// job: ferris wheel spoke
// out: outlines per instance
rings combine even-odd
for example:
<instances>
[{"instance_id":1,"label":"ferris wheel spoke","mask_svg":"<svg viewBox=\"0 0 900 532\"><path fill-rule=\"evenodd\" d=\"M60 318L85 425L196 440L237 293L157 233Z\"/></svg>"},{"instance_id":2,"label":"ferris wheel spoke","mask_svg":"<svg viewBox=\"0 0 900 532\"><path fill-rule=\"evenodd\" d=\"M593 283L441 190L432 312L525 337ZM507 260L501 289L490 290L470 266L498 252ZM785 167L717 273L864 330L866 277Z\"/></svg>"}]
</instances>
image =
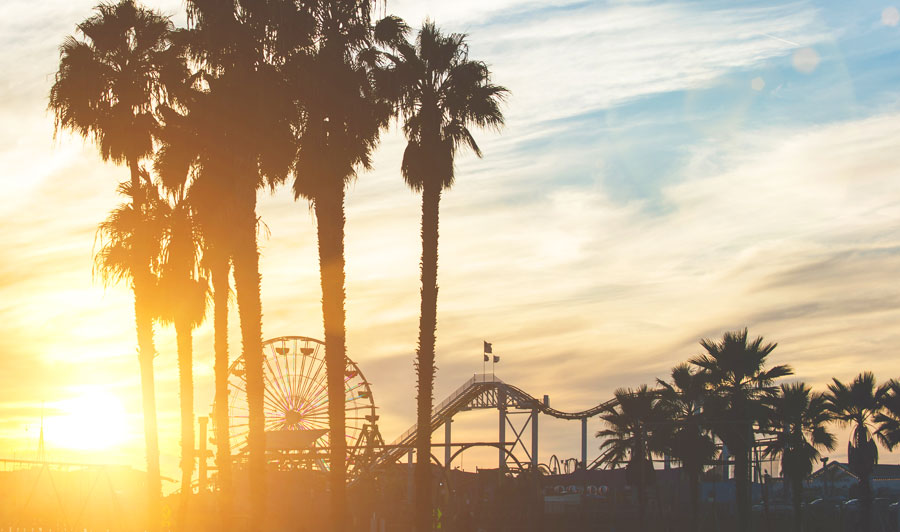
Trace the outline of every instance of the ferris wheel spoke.
<instances>
[{"instance_id":1,"label":"ferris wheel spoke","mask_svg":"<svg viewBox=\"0 0 900 532\"><path fill-rule=\"evenodd\" d=\"M302 389L302 385L304 381L306 364L308 358L312 358L308 355L304 354L303 350L308 348L310 342L306 341L304 343L304 347L299 348L301 353L300 358L301 365L299 372L295 372L295 379L297 379L296 388L298 392L298 397L302 397L303 390ZM295 353L297 352L298 348L295 340Z\"/></svg>"},{"instance_id":2,"label":"ferris wheel spoke","mask_svg":"<svg viewBox=\"0 0 900 532\"><path fill-rule=\"evenodd\" d=\"M268 404L271 408L275 410L286 409L284 405L279 403L278 399L272 393L269 388L264 386L264 404ZM236 386L244 395L246 398L248 395L245 389ZM249 405L244 409L249 412Z\"/></svg>"},{"instance_id":3,"label":"ferris wheel spoke","mask_svg":"<svg viewBox=\"0 0 900 532\"><path fill-rule=\"evenodd\" d=\"M327 398L327 391L328 393L327 385L326 381L325 385L320 388L313 396L308 399L311 404L315 404L320 398L325 397Z\"/></svg>"},{"instance_id":4,"label":"ferris wheel spoke","mask_svg":"<svg viewBox=\"0 0 900 532\"><path fill-rule=\"evenodd\" d=\"M296 410L298 406L297 404L296 371L296 360L297 356L296 345L296 341L294 341L290 353L290 360L286 357L285 362L287 378L288 378L289 388L291 391L291 408Z\"/></svg>"},{"instance_id":5,"label":"ferris wheel spoke","mask_svg":"<svg viewBox=\"0 0 900 532\"><path fill-rule=\"evenodd\" d=\"M306 359L310 357L300 352L300 370L294 370L294 389L297 390L297 399L298 405L303 403L303 381L304 372L306 369ZM295 354L294 365L298 362ZM295 344L294 349L298 349Z\"/></svg>"},{"instance_id":6,"label":"ferris wheel spoke","mask_svg":"<svg viewBox=\"0 0 900 532\"><path fill-rule=\"evenodd\" d=\"M365 410L369 410L373 408L371 405L355 405L353 406L349 406L344 409L348 411Z\"/></svg>"},{"instance_id":7,"label":"ferris wheel spoke","mask_svg":"<svg viewBox=\"0 0 900 532\"><path fill-rule=\"evenodd\" d=\"M289 352L287 350L284 357L284 369L282 372L282 365L277 352L275 353L274 362L279 374L279 378L286 395L285 401L291 411L294 409L294 393L292 384L290 378L290 371L288 360ZM284 341L282 341L282 349L286 350L288 349L284 347Z\"/></svg>"},{"instance_id":8,"label":"ferris wheel spoke","mask_svg":"<svg viewBox=\"0 0 900 532\"><path fill-rule=\"evenodd\" d=\"M313 391L313 385L322 388L322 380L320 377L322 368L325 367L325 362L324 358L317 358L317 364L311 365L309 369L310 374L303 394L304 397L309 397L311 392ZM315 369L315 373L311 372Z\"/></svg>"},{"instance_id":9,"label":"ferris wheel spoke","mask_svg":"<svg viewBox=\"0 0 900 532\"><path fill-rule=\"evenodd\" d=\"M281 395L278 402L285 410L289 409L286 402L287 396L276 376L272 367L269 357L264 357L265 363L269 371L265 375L272 378L266 378L266 384L274 383ZM276 391L272 389L272 393L277 397ZM266 390L270 390L271 386L265 386Z\"/></svg>"}]
</instances>

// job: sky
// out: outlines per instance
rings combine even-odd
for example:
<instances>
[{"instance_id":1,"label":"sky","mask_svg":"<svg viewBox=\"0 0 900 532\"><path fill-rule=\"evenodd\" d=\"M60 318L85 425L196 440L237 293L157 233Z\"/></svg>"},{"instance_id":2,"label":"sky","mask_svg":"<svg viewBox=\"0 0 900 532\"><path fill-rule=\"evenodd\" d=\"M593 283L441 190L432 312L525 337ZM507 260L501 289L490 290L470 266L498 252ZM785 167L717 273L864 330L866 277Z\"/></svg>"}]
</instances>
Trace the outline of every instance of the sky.
<instances>
[{"instance_id":1,"label":"sky","mask_svg":"<svg viewBox=\"0 0 900 532\"><path fill-rule=\"evenodd\" d=\"M485 157L458 156L455 185L441 201L436 401L482 370L482 341L493 342L497 376L564 410L582 410L609 399L616 388L650 384L701 351L699 340L742 328L778 344L769 362L793 366L794 376L821 391L833 376L845 381L868 369L883 381L900 375L900 284L900 4L888 2L577 1L465 0L454 2L395 0L381 7L418 27L428 16L446 31L468 33L471 57L488 62L495 82L510 89L502 132L475 132ZM90 14L94 1L5 1L0 6L0 345L0 457L35 458L42 410L48 457L52 459L143 464L142 420L132 296L127 286L105 287L91 275L96 227L121 200L114 191L128 170L101 162L95 147L66 133L55 136L46 105L62 39ZM414 359L419 313L420 197L406 187L398 171L405 142L395 126L383 135L372 169L348 188L346 241L348 353L371 381L382 433L389 442L414 422ZM288 335L322 336L315 224L309 207L284 188L259 193L259 213L267 228L260 240L264 338ZM164 475L177 477L178 404L174 330L157 326L157 390ZM207 322L194 333L195 410L199 415L212 411L212 326ZM579 455L579 423L542 419L540 461ZM485 441L496 437L496 412L460 414L454 424L454 438ZM464 454L462 467L495 466L496 454ZM185 23L181 2L169 0L147 3ZM234 326L229 338L232 356L239 355L240 335ZM831 459L845 460L845 437ZM882 453L882 463L899 463L900 455ZM600 453L592 437L588 459ZM593 418L589 432L603 428Z\"/></svg>"}]
</instances>

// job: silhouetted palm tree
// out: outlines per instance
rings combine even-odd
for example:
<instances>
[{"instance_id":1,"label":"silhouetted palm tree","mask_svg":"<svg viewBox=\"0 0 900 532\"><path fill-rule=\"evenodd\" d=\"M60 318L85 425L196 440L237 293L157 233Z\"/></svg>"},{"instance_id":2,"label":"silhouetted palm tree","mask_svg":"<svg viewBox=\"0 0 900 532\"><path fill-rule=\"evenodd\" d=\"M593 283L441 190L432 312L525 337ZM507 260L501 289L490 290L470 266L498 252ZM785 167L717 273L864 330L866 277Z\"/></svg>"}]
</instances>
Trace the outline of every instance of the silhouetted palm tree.
<instances>
[{"instance_id":1,"label":"silhouetted palm tree","mask_svg":"<svg viewBox=\"0 0 900 532\"><path fill-rule=\"evenodd\" d=\"M104 161L126 164L131 172L130 192L135 212L141 212L142 194L140 160L152 153L152 133L155 128L153 108L164 95L159 79L170 67L179 63L170 46L169 37L173 27L169 19L156 12L138 6L131 0L124 0L115 4L101 4L96 7L97 13L76 26L85 40L67 37L60 49L60 64L50 93L49 107L55 115L56 129L68 129L94 140ZM135 314L142 385L145 441L147 455L149 512L152 529L158 528L161 489L153 371L153 317L146 304L153 282L150 270L151 252L137 248L133 250L130 278L135 296ZM150 241L138 236L136 242Z\"/></svg>"},{"instance_id":2,"label":"silhouetted palm tree","mask_svg":"<svg viewBox=\"0 0 900 532\"><path fill-rule=\"evenodd\" d=\"M288 25L301 18L295 4L288 2L273 3L251 0L224 2L188 0L187 7L191 29L187 38L191 56L199 63L209 99L215 141L215 154L204 163L209 166L207 174L214 179L215 196L223 199L228 208L230 227L229 252L232 258L241 330L249 414L250 526L256 529L264 528L266 496L266 468L263 399L264 394L259 261L257 237L256 193L262 187L273 189L287 177L296 154L296 141L293 133L298 123L295 102L275 62L277 49L283 42L283 37L301 32L272 32L275 22ZM219 435L216 444L223 447L229 443Z\"/></svg>"},{"instance_id":3,"label":"silhouetted palm tree","mask_svg":"<svg viewBox=\"0 0 900 532\"><path fill-rule=\"evenodd\" d=\"M868 532L870 528L872 497L871 476L878 459L878 450L871 431L878 411L888 391L888 385L877 386L874 374L870 372L865 372L858 375L848 386L836 378L828 385L827 400L827 407L834 415L835 420L843 426L851 425L852 432L848 445L848 459L850 470L858 479L861 508L861 531Z\"/></svg>"},{"instance_id":4,"label":"silhouetted palm tree","mask_svg":"<svg viewBox=\"0 0 900 532\"><path fill-rule=\"evenodd\" d=\"M700 368L709 383L709 393L703 407L710 427L733 455L735 459L735 481L738 530L749 532L751 515L750 482L751 452L755 441L754 425L766 417L766 406L762 399L775 393L774 380L793 373L789 365L778 365L769 369L765 368L766 359L778 344L763 344L762 336L748 342L748 332L746 328L740 331L725 333L719 342L709 339L702 340L701 344L707 353L691 359L690 363Z\"/></svg>"},{"instance_id":5,"label":"silhouetted palm tree","mask_svg":"<svg viewBox=\"0 0 900 532\"><path fill-rule=\"evenodd\" d=\"M664 443L671 455L681 462L688 476L690 486L692 529L699 530L700 478L704 466L714 458L716 451L715 442L703 424L702 407L707 394L707 382L705 374L693 371L690 365L684 363L674 367L671 373L672 383L657 379L660 389L660 399L669 419L672 423Z\"/></svg>"},{"instance_id":6,"label":"silhouetted palm tree","mask_svg":"<svg viewBox=\"0 0 900 532\"><path fill-rule=\"evenodd\" d=\"M500 104L507 92L505 88L492 84L486 63L469 59L466 35L460 34L444 35L431 21L425 21L413 46L402 37L407 27L396 19L385 19L384 28L377 28L396 53L384 53L388 65L378 73L379 89L396 103L404 122L404 132L408 142L403 158L401 172L406 182L414 191L422 193L422 216L421 303L416 368L418 374L417 423L418 427L430 427L435 369L439 204L442 191L450 188L454 181L454 158L460 148L469 147L479 158L482 154L469 129L474 126L498 129L504 124ZM417 437L415 485L416 501L416 528L421 531L430 530L432 518L431 483L431 432L423 429Z\"/></svg>"},{"instance_id":7,"label":"silhouetted palm tree","mask_svg":"<svg viewBox=\"0 0 900 532\"><path fill-rule=\"evenodd\" d=\"M207 91L196 90L194 76L176 82L182 86L169 90L177 95L176 101L181 113L166 105L160 109L165 125L161 136L163 143L158 150L155 162L156 170L165 188L181 191L192 175L186 198L202 250L201 267L211 279L213 292L214 350L215 395L214 412L218 496L221 519L219 525L222 530L230 527L233 514L233 489L228 410L227 405L227 384L229 363L228 346L228 305L230 289L231 253L231 241L228 214L232 211L226 189L221 182L223 174L221 168L226 157L220 150L223 143L213 104L215 97ZM190 37L180 32L179 37Z\"/></svg>"},{"instance_id":8,"label":"silhouetted palm tree","mask_svg":"<svg viewBox=\"0 0 900 532\"><path fill-rule=\"evenodd\" d=\"M887 383L887 389L881 398L881 407L875 417L875 421L878 425L876 435L885 447L891 450L900 442L900 382L893 379Z\"/></svg>"},{"instance_id":9,"label":"silhouetted palm tree","mask_svg":"<svg viewBox=\"0 0 900 532\"><path fill-rule=\"evenodd\" d=\"M192 214L183 180L179 185L168 188L173 203L165 206L167 232L160 271L160 287L167 303L161 310L161 320L175 326L178 358L180 409L181 413L181 501L179 511L179 529L184 530L189 511L192 478L195 460L195 451L192 366L193 362L192 330L201 324L205 316L208 282L200 273L200 235ZM162 163L167 152L160 152L157 157L157 169L166 165Z\"/></svg>"},{"instance_id":10,"label":"silhouetted palm tree","mask_svg":"<svg viewBox=\"0 0 900 532\"><path fill-rule=\"evenodd\" d=\"M667 433L667 412L656 391L649 389L645 384L636 390L618 388L614 394L616 404L607 412L600 416L609 428L597 432L596 436L603 439L600 446L602 452L597 462L611 468L626 462L626 476L628 484L636 487L638 495L638 510L641 530L645 529L646 486L655 482L655 473L652 462L652 456L665 450L665 440Z\"/></svg>"},{"instance_id":11,"label":"silhouetted palm tree","mask_svg":"<svg viewBox=\"0 0 900 532\"><path fill-rule=\"evenodd\" d=\"M330 459L331 521L334 530L343 532L346 528L346 485L345 377L346 363L344 240L345 215L344 210L345 188L356 176L359 168L370 169L371 155L390 116L390 105L376 98L368 66L359 55L372 46L371 0L322 3L315 12L317 33L315 44L293 55L289 64L295 89L305 119L300 137L293 189L296 198L305 198L312 204L316 218L320 271L327 375Z\"/></svg>"},{"instance_id":12,"label":"silhouetted palm tree","mask_svg":"<svg viewBox=\"0 0 900 532\"><path fill-rule=\"evenodd\" d=\"M820 450L824 449L833 450L836 442L834 435L826 429L832 417L827 408L827 403L824 395L811 392L810 388L803 383L781 384L778 394L768 400L770 410L765 425L766 429L774 434L774 441L768 445L765 451L766 456L780 456L782 475L790 482L794 512L794 529L798 532L802 531L802 504L803 482L811 473L815 464L821 457Z\"/></svg>"}]
</instances>

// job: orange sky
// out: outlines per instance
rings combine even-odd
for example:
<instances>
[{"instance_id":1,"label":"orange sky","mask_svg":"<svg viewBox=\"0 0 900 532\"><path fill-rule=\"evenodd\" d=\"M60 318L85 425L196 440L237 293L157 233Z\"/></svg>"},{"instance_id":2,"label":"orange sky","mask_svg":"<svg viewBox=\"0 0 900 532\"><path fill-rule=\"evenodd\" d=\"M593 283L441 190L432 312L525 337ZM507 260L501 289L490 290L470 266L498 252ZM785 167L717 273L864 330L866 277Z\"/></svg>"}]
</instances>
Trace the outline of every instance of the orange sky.
<instances>
[{"instance_id":1,"label":"orange sky","mask_svg":"<svg viewBox=\"0 0 900 532\"><path fill-rule=\"evenodd\" d=\"M504 133L477 133L486 158L460 157L456 184L441 203L437 400L481 368L481 342L488 339L502 358L497 375L537 396L548 394L556 408L579 411L609 398L614 388L649 383L698 351L698 339L745 326L779 344L771 362L793 364L797 377L821 389L833 375L846 380L865 369L884 379L898 376L900 232L900 84L874 89L852 61L862 61L833 14L803 2L762 11L747 5L707 11L695 4L613 3L579 8L560 1L545 9L511 1L488 9L485 4L391 3L388 7L415 24L430 13L449 30L468 30L476 57L489 61L498 82L511 88ZM126 169L101 164L94 148L64 134L55 144L46 99L58 59L56 47L90 11L92 2L33 4L15 0L0 8L0 34L7 45L0 54L0 192L0 457L34 457L42 403L50 458L142 464L143 443L131 292L124 286L105 289L90 277L95 227L117 203L115 184L127 177ZM391 440L414 421L414 352L418 325L419 199L398 176L403 143L393 130L378 149L374 172L366 173L347 191L347 349L371 380L385 438ZM311 212L285 189L260 194L259 212L272 235L261 240L263 335L322 335L315 232ZM157 329L157 382L164 474L177 476L178 408L174 331ZM212 335L207 323L195 333L196 411L209 412L212 399ZM542 421L542 458L577 455L578 425ZM863 17L865 38L894 47L898 29L874 7ZM453 427L462 438L491 439L497 423L486 414L474 414ZM232 355L240 346L236 326L231 333ZM99 434L110 445L94 449ZM180 1L161 6L177 13ZM833 457L843 457L844 439Z\"/></svg>"}]
</instances>

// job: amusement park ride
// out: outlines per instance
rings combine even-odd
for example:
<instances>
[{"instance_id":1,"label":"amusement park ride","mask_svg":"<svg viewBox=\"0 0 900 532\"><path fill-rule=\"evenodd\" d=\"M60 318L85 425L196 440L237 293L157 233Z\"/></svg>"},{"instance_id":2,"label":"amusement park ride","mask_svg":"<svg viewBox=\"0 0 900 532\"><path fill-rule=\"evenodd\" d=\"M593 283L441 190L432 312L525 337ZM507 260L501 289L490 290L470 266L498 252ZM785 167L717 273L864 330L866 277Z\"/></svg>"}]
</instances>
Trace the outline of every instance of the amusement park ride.
<instances>
[{"instance_id":1,"label":"amusement park ride","mask_svg":"<svg viewBox=\"0 0 900 532\"><path fill-rule=\"evenodd\" d=\"M576 467L594 469L599 464L587 462L587 420L609 409L615 402L607 401L582 412L564 412L550 407L548 395L540 400L492 375L477 373L435 407L427 430L429 435L443 426L445 433L444 444L433 444L444 449L443 464L432 454L432 461L448 469L458 455L471 447L496 447L498 451L498 469L505 471L542 468L545 472L560 472L559 460L538 464L539 434L539 414L581 422L581 458ZM323 341L302 336L284 336L264 342L265 412L266 445L269 464L280 469L328 470L329 466L328 401ZM376 409L370 384L357 364L348 358L345 369L345 392L347 456L348 476L351 482L381 467L387 466L408 455L411 462L419 427L414 425L389 444L385 443L378 429ZM246 458L248 427L248 410L243 359L238 359L231 366L229 376L229 415L232 453L239 462ZM453 417L463 412L478 409L498 409L498 442L452 442ZM507 438L507 429L511 430L511 438ZM530 439L526 431L530 427Z\"/></svg>"}]
</instances>

